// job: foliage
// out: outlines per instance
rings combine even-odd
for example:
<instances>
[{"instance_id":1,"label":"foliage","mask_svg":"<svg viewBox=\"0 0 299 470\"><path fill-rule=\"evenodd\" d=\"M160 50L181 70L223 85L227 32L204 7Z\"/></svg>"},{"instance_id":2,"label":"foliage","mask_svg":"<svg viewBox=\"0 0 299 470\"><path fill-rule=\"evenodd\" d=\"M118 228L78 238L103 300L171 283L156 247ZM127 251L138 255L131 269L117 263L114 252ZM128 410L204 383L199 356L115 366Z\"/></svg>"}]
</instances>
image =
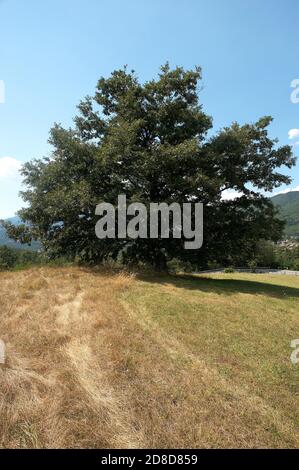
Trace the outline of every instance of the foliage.
<instances>
[{"instance_id":1,"label":"foliage","mask_svg":"<svg viewBox=\"0 0 299 470\"><path fill-rule=\"evenodd\" d=\"M251 258L247 264L249 268L253 270L258 267L265 267L283 269L299 270L299 243L298 245L294 242L289 246L277 245L271 242L264 240L260 240L257 244Z\"/></svg>"},{"instance_id":2,"label":"foliage","mask_svg":"<svg viewBox=\"0 0 299 470\"><path fill-rule=\"evenodd\" d=\"M278 247L276 248L276 252L275 254L278 266L283 269L298 270L299 270L299 245L297 246L292 248Z\"/></svg>"},{"instance_id":3,"label":"foliage","mask_svg":"<svg viewBox=\"0 0 299 470\"><path fill-rule=\"evenodd\" d=\"M200 67L186 71L178 66L172 71L167 63L161 70L158 79L141 84L134 73L125 69L114 71L108 79L100 78L95 95L81 102L74 129L65 129L56 124L51 131L50 142L54 148L52 156L24 164L22 172L27 189L22 194L27 207L20 211L21 219L30 224L17 229L8 226L10 236L25 242L31 238L40 240L49 257L55 258L60 256L95 263L108 259L121 259L125 263L150 263L158 269L166 269L167 262L174 258L197 267L204 267L215 262L225 265L237 265L250 258L257 241L262 238L276 240L280 239L284 225L270 201L261 194L262 190L270 191L284 183L288 184L291 179L276 170L282 166L292 167L295 161L289 146L277 147L277 141L270 138L267 131L272 117L264 117L253 124L240 125L235 123L209 138L207 134L212 126L212 119L204 113L199 102L198 88L201 78ZM117 239L98 240L93 232L96 223L95 206L104 201L116 205L118 194L126 194L128 203L138 201L147 205L151 202L181 203L200 202L204 204L204 247L196 251L183 249L183 240ZM223 190L235 190L244 194L234 201L222 201Z\"/></svg>"},{"instance_id":4,"label":"foliage","mask_svg":"<svg viewBox=\"0 0 299 470\"><path fill-rule=\"evenodd\" d=\"M0 270L4 270L11 269L18 267L27 267L36 264L40 263L42 260L42 256L36 252L25 250L21 250L8 247L4 245L5 246L0 246Z\"/></svg>"},{"instance_id":5,"label":"foliage","mask_svg":"<svg viewBox=\"0 0 299 470\"><path fill-rule=\"evenodd\" d=\"M251 259L253 260L249 261L248 266L251 270L254 274L255 273L258 265L258 263L256 259Z\"/></svg>"},{"instance_id":6,"label":"foliage","mask_svg":"<svg viewBox=\"0 0 299 470\"><path fill-rule=\"evenodd\" d=\"M232 267L228 267L224 269L224 273L234 273L234 268Z\"/></svg>"},{"instance_id":7,"label":"foliage","mask_svg":"<svg viewBox=\"0 0 299 470\"><path fill-rule=\"evenodd\" d=\"M8 247L4 246L3 246L1 247L0 248L0 269L7 269L11 268L16 265L18 257L16 250L14 250Z\"/></svg>"},{"instance_id":8,"label":"foliage","mask_svg":"<svg viewBox=\"0 0 299 470\"><path fill-rule=\"evenodd\" d=\"M187 261L187 262L181 261L183 260L176 258L171 259L173 260L168 261L167 265L168 269L170 272L179 273L185 273L183 272L189 273L193 271L193 267L191 263Z\"/></svg>"},{"instance_id":9,"label":"foliage","mask_svg":"<svg viewBox=\"0 0 299 470\"><path fill-rule=\"evenodd\" d=\"M11 248L20 249L25 249L31 251L37 251L41 250L41 244L37 241L32 241L30 235L27 231L27 228L22 223L19 217L14 217L4 220L0 220L0 246L6 245ZM10 238L11 234L15 239ZM27 237L27 241L30 243L26 243L26 235Z\"/></svg>"}]
</instances>

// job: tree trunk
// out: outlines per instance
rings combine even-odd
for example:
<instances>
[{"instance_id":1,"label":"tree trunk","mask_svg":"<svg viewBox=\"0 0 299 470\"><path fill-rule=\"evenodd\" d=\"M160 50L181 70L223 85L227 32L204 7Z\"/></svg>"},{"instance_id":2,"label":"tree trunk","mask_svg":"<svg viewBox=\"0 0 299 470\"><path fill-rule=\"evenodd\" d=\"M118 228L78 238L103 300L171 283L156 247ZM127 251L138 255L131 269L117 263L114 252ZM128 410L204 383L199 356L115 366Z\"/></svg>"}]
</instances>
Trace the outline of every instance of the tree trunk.
<instances>
[{"instance_id":1,"label":"tree trunk","mask_svg":"<svg viewBox=\"0 0 299 470\"><path fill-rule=\"evenodd\" d=\"M154 260L154 269L159 272L168 272L167 264L167 260L165 256L162 252L158 252Z\"/></svg>"}]
</instances>

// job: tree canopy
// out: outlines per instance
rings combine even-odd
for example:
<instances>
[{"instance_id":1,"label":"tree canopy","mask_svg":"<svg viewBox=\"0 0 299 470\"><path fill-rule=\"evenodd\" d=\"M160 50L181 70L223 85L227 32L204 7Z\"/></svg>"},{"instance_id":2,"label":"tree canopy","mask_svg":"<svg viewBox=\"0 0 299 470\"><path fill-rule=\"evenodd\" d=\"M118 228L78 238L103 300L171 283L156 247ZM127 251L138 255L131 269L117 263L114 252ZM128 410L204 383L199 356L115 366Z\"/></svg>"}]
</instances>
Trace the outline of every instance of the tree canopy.
<instances>
[{"instance_id":1,"label":"tree canopy","mask_svg":"<svg viewBox=\"0 0 299 470\"><path fill-rule=\"evenodd\" d=\"M94 96L85 98L79 105L79 113L72 129L65 129L57 123L50 132L50 142L54 148L51 156L26 163L22 171L26 188L22 195L27 206L18 213L27 224L17 231L12 227L7 227L10 235L25 241L32 237L41 241L50 257L62 255L95 263L107 258L121 258L126 262L147 262L163 270L167 261L175 257L198 266L206 266L209 261L216 260L221 263L237 263L240 257L249 255L258 239L278 240L284 227L270 201L262 195L263 191L271 191L282 184L289 184L291 179L278 170L284 166L290 168L296 163L289 146L278 146L277 140L269 138L268 127L273 119L269 116L263 117L254 123L241 125L236 122L211 136L212 118L205 113L199 101L199 87L201 80L201 69L185 70L179 66L172 70L167 64L161 68L158 78L141 84L134 71L123 69L114 71L109 78L100 78ZM141 202L147 205L151 202L200 202L204 204L204 245L199 251L185 250L181 239L97 239L94 230L97 219L95 208L102 201L116 205L118 194L126 194L128 202ZM223 190L234 190L243 194L235 200L222 200Z\"/></svg>"}]
</instances>

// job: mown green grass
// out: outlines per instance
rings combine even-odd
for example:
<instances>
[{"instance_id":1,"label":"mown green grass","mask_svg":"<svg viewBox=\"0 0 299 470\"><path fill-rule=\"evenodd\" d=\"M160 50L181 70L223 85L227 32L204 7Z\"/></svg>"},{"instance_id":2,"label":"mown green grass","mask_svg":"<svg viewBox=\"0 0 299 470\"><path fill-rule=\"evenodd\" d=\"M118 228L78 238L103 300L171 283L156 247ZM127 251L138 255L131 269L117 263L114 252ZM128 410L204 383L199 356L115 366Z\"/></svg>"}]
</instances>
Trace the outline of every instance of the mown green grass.
<instances>
[{"instance_id":1,"label":"mown green grass","mask_svg":"<svg viewBox=\"0 0 299 470\"><path fill-rule=\"evenodd\" d=\"M293 365L290 360L291 349L290 342L299 337L299 278L288 276L243 274L219 274L206 277L177 276L143 280L133 290L126 294L128 302L137 309L164 332L165 337L170 336L181 344L193 355L237 386L263 399L270 406L279 411L282 415L293 421L295 426L299 424L299 366Z\"/></svg>"}]
</instances>

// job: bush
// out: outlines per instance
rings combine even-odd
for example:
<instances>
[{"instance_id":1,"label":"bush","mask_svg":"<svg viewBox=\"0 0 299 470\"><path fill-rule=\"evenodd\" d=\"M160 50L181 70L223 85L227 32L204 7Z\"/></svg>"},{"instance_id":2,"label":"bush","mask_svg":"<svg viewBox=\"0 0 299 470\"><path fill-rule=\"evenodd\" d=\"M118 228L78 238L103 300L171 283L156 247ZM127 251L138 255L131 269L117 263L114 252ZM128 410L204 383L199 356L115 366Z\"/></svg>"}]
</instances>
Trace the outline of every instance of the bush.
<instances>
[{"instance_id":1,"label":"bush","mask_svg":"<svg viewBox=\"0 0 299 470\"><path fill-rule=\"evenodd\" d=\"M17 268L27 267L36 264L40 263L42 261L42 257L39 253L25 250L19 250L5 246L0 246L0 270L5 270Z\"/></svg>"},{"instance_id":2,"label":"bush","mask_svg":"<svg viewBox=\"0 0 299 470\"><path fill-rule=\"evenodd\" d=\"M225 267L224 273L234 273L235 271L233 267L227 267L226 269Z\"/></svg>"},{"instance_id":3,"label":"bush","mask_svg":"<svg viewBox=\"0 0 299 470\"><path fill-rule=\"evenodd\" d=\"M3 270L13 268L16 264L18 260L18 256L17 251L13 249L6 246L1 246L0 249L0 270Z\"/></svg>"},{"instance_id":4,"label":"bush","mask_svg":"<svg viewBox=\"0 0 299 470\"><path fill-rule=\"evenodd\" d=\"M256 267L257 269L258 264L256 260L251 260L248 264L248 266L250 269L252 273L255 273L256 271Z\"/></svg>"},{"instance_id":5,"label":"bush","mask_svg":"<svg viewBox=\"0 0 299 470\"><path fill-rule=\"evenodd\" d=\"M194 271L194 269L191 264L190 262L183 261L176 258L171 259L173 260L168 261L167 266L169 271L177 273L178 272L184 272L189 273L193 271Z\"/></svg>"}]
</instances>

